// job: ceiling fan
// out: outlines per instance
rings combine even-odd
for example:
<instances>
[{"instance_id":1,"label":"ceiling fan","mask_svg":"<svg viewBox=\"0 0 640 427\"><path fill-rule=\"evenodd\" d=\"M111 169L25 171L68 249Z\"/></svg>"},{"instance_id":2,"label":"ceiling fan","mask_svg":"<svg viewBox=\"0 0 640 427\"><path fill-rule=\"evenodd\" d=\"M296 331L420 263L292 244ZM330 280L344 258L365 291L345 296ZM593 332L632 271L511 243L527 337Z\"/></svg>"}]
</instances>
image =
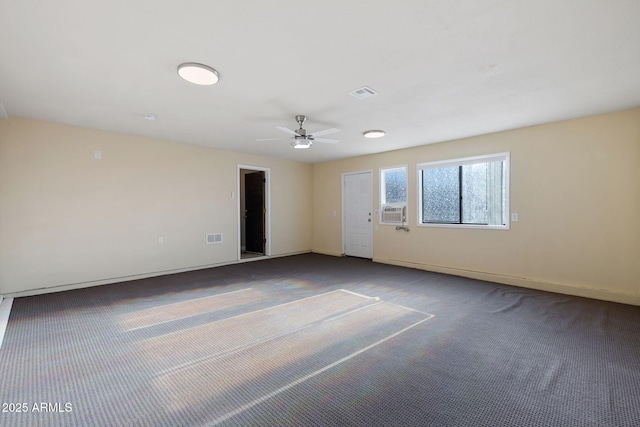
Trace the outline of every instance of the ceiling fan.
<instances>
[{"instance_id":1,"label":"ceiling fan","mask_svg":"<svg viewBox=\"0 0 640 427\"><path fill-rule=\"evenodd\" d=\"M303 115L296 115L295 118L300 128L295 131L288 128L277 126L276 128L293 136L289 138L279 138L257 139L257 141L263 141L276 140L291 139L291 148L302 149L309 148L314 141L334 144L339 142L339 140L318 137L339 132L341 130L334 128L326 129L321 131L315 132L312 134L307 132L302 126L307 117Z\"/></svg>"}]
</instances>

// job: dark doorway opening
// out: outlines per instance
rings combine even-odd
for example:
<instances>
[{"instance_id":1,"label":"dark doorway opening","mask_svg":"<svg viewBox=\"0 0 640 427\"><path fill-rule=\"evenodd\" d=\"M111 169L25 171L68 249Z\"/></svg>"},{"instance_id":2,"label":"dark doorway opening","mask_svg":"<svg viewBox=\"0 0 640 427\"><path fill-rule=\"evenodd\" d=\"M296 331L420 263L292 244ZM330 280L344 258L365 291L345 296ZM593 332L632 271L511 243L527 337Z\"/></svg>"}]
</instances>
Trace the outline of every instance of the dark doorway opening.
<instances>
[{"instance_id":1,"label":"dark doorway opening","mask_svg":"<svg viewBox=\"0 0 640 427\"><path fill-rule=\"evenodd\" d=\"M266 180L264 171L240 169L241 187L241 223L241 259L265 255L266 235L266 209L265 200Z\"/></svg>"}]
</instances>

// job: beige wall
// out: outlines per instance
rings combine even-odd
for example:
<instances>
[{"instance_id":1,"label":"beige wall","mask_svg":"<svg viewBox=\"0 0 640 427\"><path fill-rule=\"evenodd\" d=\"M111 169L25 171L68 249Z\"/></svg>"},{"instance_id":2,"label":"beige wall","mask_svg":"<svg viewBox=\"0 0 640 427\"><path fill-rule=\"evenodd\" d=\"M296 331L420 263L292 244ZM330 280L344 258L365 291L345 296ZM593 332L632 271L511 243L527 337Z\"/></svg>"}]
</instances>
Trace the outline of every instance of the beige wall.
<instances>
[{"instance_id":1,"label":"beige wall","mask_svg":"<svg viewBox=\"0 0 640 427\"><path fill-rule=\"evenodd\" d=\"M137 276L230 263L238 259L238 205L230 193L237 190L237 164L271 168L271 255L280 255L310 251L311 247L311 205L312 167L307 164L212 149L17 118L0 121L0 294L54 287L81 286L118 281ZM205 233L223 233L223 244L205 245ZM94 150L102 151L102 160L94 160Z\"/></svg>"},{"instance_id":2,"label":"beige wall","mask_svg":"<svg viewBox=\"0 0 640 427\"><path fill-rule=\"evenodd\" d=\"M512 284L636 304L640 301L640 109L620 112L316 165L306 164L16 118L0 121L0 294L55 287L63 288L121 281L129 278L236 262L238 250L238 204L230 195L237 190L237 164L271 168L272 256L310 251L342 255L341 173L373 169L375 202L377 206L379 167L409 165L409 234L375 222L373 260ZM511 210L521 216L508 231L416 227L416 163L501 152L511 152ZM224 244L204 245L204 234L212 232L224 233ZM95 149L103 152L103 160L93 159Z\"/></svg>"},{"instance_id":3,"label":"beige wall","mask_svg":"<svg viewBox=\"0 0 640 427\"><path fill-rule=\"evenodd\" d=\"M315 215L313 226L313 251L336 255L342 254L341 197L341 173L373 169L375 209L379 199L379 168L407 164L409 168L409 198L410 232L396 231L394 226L379 225L375 218L374 245L374 260L517 285L636 304L640 305L640 108L621 112L537 126L443 143L314 165L313 172L313 207ZM416 163L494 153L511 152L511 211L519 214L520 221L511 223L511 230L487 230L420 227L416 225L417 204ZM332 210L338 210L338 216L332 217Z\"/></svg>"}]
</instances>

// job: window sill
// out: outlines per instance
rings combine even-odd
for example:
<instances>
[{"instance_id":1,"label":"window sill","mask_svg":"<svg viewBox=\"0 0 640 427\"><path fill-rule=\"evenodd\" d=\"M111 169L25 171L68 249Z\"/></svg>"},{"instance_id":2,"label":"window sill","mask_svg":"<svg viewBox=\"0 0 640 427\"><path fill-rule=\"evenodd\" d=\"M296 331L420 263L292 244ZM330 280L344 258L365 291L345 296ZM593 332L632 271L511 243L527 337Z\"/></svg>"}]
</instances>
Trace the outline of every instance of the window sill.
<instances>
[{"instance_id":1,"label":"window sill","mask_svg":"<svg viewBox=\"0 0 640 427\"><path fill-rule=\"evenodd\" d=\"M420 227L448 228L476 229L493 230L509 230L510 228L509 224L503 225L487 225L465 224L450 224L428 223L418 223L417 226Z\"/></svg>"}]
</instances>

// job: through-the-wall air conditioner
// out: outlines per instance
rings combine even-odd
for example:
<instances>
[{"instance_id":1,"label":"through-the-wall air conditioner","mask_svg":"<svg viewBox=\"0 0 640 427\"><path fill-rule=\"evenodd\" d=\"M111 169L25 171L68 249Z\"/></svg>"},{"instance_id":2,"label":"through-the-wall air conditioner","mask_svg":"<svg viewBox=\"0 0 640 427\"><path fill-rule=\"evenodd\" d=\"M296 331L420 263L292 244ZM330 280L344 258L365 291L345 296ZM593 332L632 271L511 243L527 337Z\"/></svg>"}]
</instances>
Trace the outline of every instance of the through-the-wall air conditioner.
<instances>
[{"instance_id":1,"label":"through-the-wall air conditioner","mask_svg":"<svg viewBox=\"0 0 640 427\"><path fill-rule=\"evenodd\" d=\"M382 214L382 223L386 223L401 224L405 221L405 206L389 205L383 205Z\"/></svg>"}]
</instances>

